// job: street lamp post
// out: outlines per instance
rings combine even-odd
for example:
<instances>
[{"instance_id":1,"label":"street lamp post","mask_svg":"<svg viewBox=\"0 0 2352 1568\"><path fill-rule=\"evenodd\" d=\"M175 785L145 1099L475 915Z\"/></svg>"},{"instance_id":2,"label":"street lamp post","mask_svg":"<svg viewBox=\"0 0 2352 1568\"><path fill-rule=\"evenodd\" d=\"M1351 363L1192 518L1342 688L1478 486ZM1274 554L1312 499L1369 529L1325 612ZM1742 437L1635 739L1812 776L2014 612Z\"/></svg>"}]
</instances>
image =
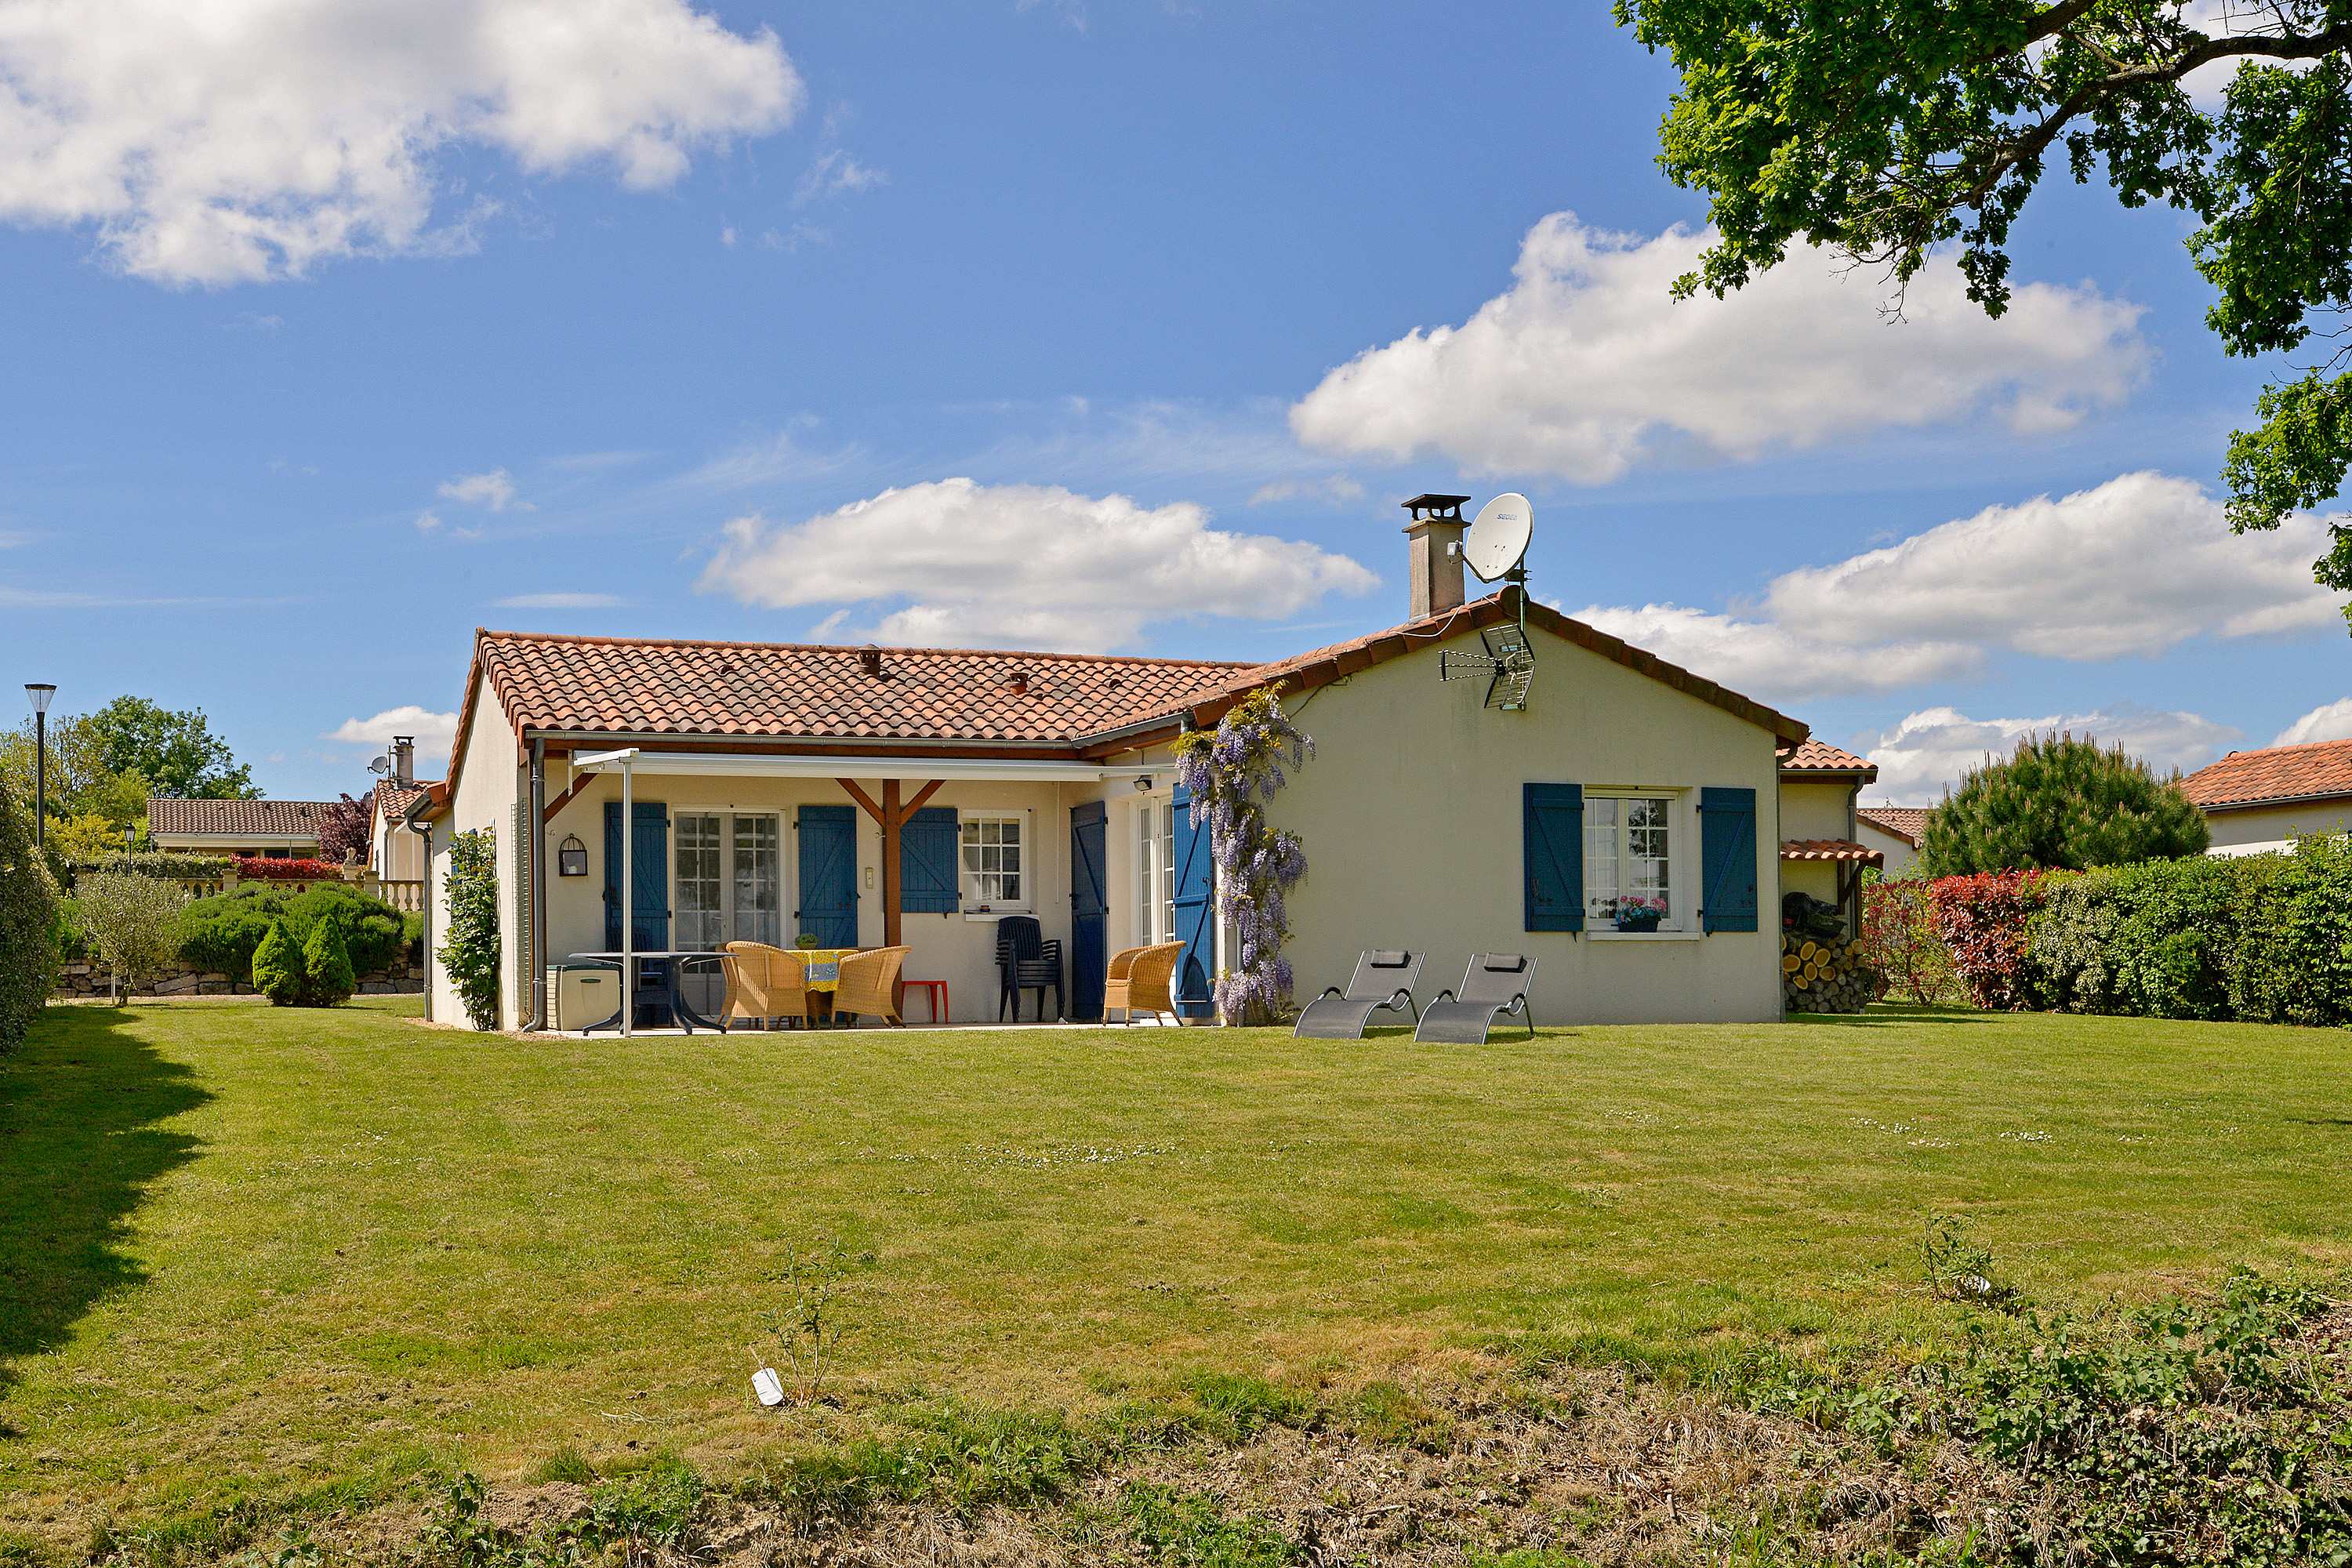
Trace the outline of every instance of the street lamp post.
<instances>
[{"instance_id":1,"label":"street lamp post","mask_svg":"<svg viewBox=\"0 0 2352 1568\"><path fill-rule=\"evenodd\" d=\"M46 710L57 689L53 683L27 683L26 688L35 711L37 725L37 848L45 850L46 801Z\"/></svg>"}]
</instances>

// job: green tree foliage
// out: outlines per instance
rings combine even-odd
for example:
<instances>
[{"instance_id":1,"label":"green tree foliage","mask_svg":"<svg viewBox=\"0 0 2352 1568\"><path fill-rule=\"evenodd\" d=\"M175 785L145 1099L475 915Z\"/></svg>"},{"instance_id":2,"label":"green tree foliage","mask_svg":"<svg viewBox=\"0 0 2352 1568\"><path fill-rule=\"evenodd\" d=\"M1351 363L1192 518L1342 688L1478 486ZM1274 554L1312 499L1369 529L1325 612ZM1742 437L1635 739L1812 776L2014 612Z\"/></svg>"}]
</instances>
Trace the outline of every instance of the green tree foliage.
<instances>
[{"instance_id":1,"label":"green tree foliage","mask_svg":"<svg viewBox=\"0 0 2352 1568\"><path fill-rule=\"evenodd\" d=\"M496 1030L499 1014L500 954L495 833L488 827L455 835L451 840L446 881L447 919L439 955L476 1029Z\"/></svg>"},{"instance_id":2,"label":"green tree foliage","mask_svg":"<svg viewBox=\"0 0 2352 1568\"><path fill-rule=\"evenodd\" d=\"M273 924L285 923L299 952L307 946L313 927L323 920L334 922L356 974L367 974L388 969L404 957L421 931L421 921L344 885L322 884L299 894L271 884L243 884L229 893L189 903L183 916L181 951L184 960L203 969L261 985L252 973L257 952Z\"/></svg>"},{"instance_id":3,"label":"green tree foliage","mask_svg":"<svg viewBox=\"0 0 2352 1568\"><path fill-rule=\"evenodd\" d=\"M16 1049L54 988L58 957L58 898L51 876L34 848L29 810L20 810L7 791L0 790L0 1056Z\"/></svg>"},{"instance_id":4,"label":"green tree foliage","mask_svg":"<svg viewBox=\"0 0 2352 1568\"><path fill-rule=\"evenodd\" d=\"M2317 331L2334 349L2329 364L2261 394L2258 428L2232 437L2227 468L2233 529L2264 529L2336 493L2352 457L2352 374L2328 375L2346 352L2333 322L2352 300L2352 10L2340 0L2276 0L2228 28L2190 26L2179 0L1977 0L1958 5L1927 0L1616 0L1615 14L1649 48L1669 52L1683 78L1662 130L1662 168L1680 184L1706 192L1719 239L1677 291L1725 293L1780 261L1792 240L1822 245L1907 282L1937 247L1956 246L1971 298L1998 316L2010 300L2010 229L2053 157L2081 184L2101 170L2125 206L2162 200L2203 222L2188 242L2195 265L2220 294L2207 319L2230 354L2296 351ZM2180 83L2192 69L2240 61L2218 113L2197 108ZM2336 524L2333 552L2314 565L2322 584L2352 588L2352 528Z\"/></svg>"},{"instance_id":5,"label":"green tree foliage","mask_svg":"<svg viewBox=\"0 0 2352 1568\"><path fill-rule=\"evenodd\" d=\"M262 795L251 782L249 767L236 763L227 742L211 732L203 710L170 711L147 700L125 695L89 716L103 746L106 768L114 774L136 774L148 782L153 795L180 798L253 799Z\"/></svg>"},{"instance_id":6,"label":"green tree foliage","mask_svg":"<svg viewBox=\"0 0 2352 1568\"><path fill-rule=\"evenodd\" d=\"M173 883L134 874L92 872L77 879L76 901L80 926L90 947L110 965L115 979L119 1004L140 978L171 962L178 953L178 926L184 898Z\"/></svg>"},{"instance_id":7,"label":"green tree foliage","mask_svg":"<svg viewBox=\"0 0 2352 1568\"><path fill-rule=\"evenodd\" d=\"M118 833L121 824L143 817L149 789L144 778L115 772L110 768L108 742L93 714L52 714L47 717L46 734L46 793L53 825L60 817L92 815L113 824ZM37 731L30 717L0 736L0 780L29 816L36 795Z\"/></svg>"},{"instance_id":8,"label":"green tree foliage","mask_svg":"<svg viewBox=\"0 0 2352 1568\"><path fill-rule=\"evenodd\" d=\"M272 921L250 961L254 985L276 1005L297 1005L301 1004L307 984L300 946L282 921Z\"/></svg>"},{"instance_id":9,"label":"green tree foliage","mask_svg":"<svg viewBox=\"0 0 2352 1568\"><path fill-rule=\"evenodd\" d=\"M305 979L303 1001L308 1005L336 1005L349 999L357 987L352 961L335 920L322 919L315 922L301 952Z\"/></svg>"},{"instance_id":10,"label":"green tree foliage","mask_svg":"<svg viewBox=\"0 0 2352 1568\"><path fill-rule=\"evenodd\" d=\"M2102 750L2094 739L2050 733L2022 738L2012 756L1975 770L1927 817L1917 872L1928 879L2009 869L2084 868L2202 854L2210 841L2210 827L2174 780L2158 780L2144 763L2117 748Z\"/></svg>"}]
</instances>

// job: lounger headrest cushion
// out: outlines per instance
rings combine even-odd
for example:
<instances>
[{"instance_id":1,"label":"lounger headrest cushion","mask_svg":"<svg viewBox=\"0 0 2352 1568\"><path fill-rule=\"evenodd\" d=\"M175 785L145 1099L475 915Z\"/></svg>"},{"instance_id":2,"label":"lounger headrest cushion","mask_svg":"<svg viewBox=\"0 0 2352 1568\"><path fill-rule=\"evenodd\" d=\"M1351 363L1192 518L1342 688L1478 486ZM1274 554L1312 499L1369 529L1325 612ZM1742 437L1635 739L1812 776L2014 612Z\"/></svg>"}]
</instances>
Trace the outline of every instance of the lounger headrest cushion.
<instances>
[{"instance_id":1,"label":"lounger headrest cushion","mask_svg":"<svg viewBox=\"0 0 2352 1568\"><path fill-rule=\"evenodd\" d=\"M1502 973L1519 973L1526 969L1528 961L1524 955L1489 954L1482 968L1488 972Z\"/></svg>"},{"instance_id":2,"label":"lounger headrest cushion","mask_svg":"<svg viewBox=\"0 0 2352 1568\"><path fill-rule=\"evenodd\" d=\"M1410 953L1400 951L1385 951L1374 950L1368 954L1369 965L1375 968L1399 968L1407 966L1410 961Z\"/></svg>"}]
</instances>

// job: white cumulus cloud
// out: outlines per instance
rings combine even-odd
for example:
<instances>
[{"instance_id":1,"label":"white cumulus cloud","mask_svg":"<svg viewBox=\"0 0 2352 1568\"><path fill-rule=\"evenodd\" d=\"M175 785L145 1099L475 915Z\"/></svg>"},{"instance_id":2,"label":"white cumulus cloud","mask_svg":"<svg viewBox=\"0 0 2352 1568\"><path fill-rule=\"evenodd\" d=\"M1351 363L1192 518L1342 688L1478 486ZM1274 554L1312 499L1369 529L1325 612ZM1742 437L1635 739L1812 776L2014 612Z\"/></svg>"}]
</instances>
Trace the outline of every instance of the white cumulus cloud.
<instances>
[{"instance_id":1,"label":"white cumulus cloud","mask_svg":"<svg viewBox=\"0 0 2352 1568\"><path fill-rule=\"evenodd\" d=\"M1188 501L1147 509L1122 496L1088 497L1058 487L985 486L959 478L896 489L796 524L771 525L756 515L731 521L698 587L766 607L840 605L818 631L830 636L861 608L887 611L859 636L909 646L1018 646L1049 650L1099 651L1131 645L1149 623L1197 614L1270 619L1290 616L1328 593L1360 594L1379 580L1360 563L1309 543L1214 530L1205 509Z\"/></svg>"},{"instance_id":2,"label":"white cumulus cloud","mask_svg":"<svg viewBox=\"0 0 2352 1568\"><path fill-rule=\"evenodd\" d=\"M105 256L122 271L168 283L216 285L302 275L321 260L352 255L444 251L467 244L463 222L435 227L436 205L463 192L438 166L442 153L467 143L499 151L535 175L607 167L632 189L667 186L687 169L691 153L787 124L804 97L800 78L772 31L740 36L683 0L0 0L0 217L21 224L93 228Z\"/></svg>"},{"instance_id":3,"label":"white cumulus cloud","mask_svg":"<svg viewBox=\"0 0 2352 1568\"><path fill-rule=\"evenodd\" d=\"M516 500L516 488L509 473L502 467L485 473L462 476L438 485L437 493L443 498L484 507L494 512L509 510L536 510L534 503Z\"/></svg>"},{"instance_id":4,"label":"white cumulus cloud","mask_svg":"<svg viewBox=\"0 0 2352 1568\"><path fill-rule=\"evenodd\" d=\"M2272 743L2277 747L2352 739L2352 698L2345 698L2313 710L2280 733Z\"/></svg>"},{"instance_id":5,"label":"white cumulus cloud","mask_svg":"<svg viewBox=\"0 0 2352 1568\"><path fill-rule=\"evenodd\" d=\"M2022 736L2057 731L2095 739L2103 746L2120 745L2165 777L2176 769L2187 773L2210 763L2243 732L2189 712L2159 710L2127 702L2099 710L2022 718L1974 719L1946 706L1914 712L1880 737L1864 753L1879 768L1879 778L1864 791L1866 803L1934 805L1968 773L2011 752Z\"/></svg>"},{"instance_id":6,"label":"white cumulus cloud","mask_svg":"<svg viewBox=\"0 0 2352 1568\"><path fill-rule=\"evenodd\" d=\"M349 718L336 730L320 734L320 739L349 743L387 744L397 735L414 736L420 756L446 758L453 742L458 717L456 712L436 713L415 704L384 710L369 719Z\"/></svg>"},{"instance_id":7,"label":"white cumulus cloud","mask_svg":"<svg viewBox=\"0 0 2352 1568\"><path fill-rule=\"evenodd\" d=\"M2307 516L2292 517L2277 531L2231 536L2220 504L2191 480L2142 471L2070 495L1994 507L1829 566L1800 568L1775 578L1759 602L1726 615L1668 604L1587 607L1577 617L1750 696L1782 702L1843 693L1885 690L1980 673L1994 650L2092 662L2159 652L2199 636L2231 637L2298 634L2335 626L2348 597L2313 582L2310 563L2329 548L2328 523Z\"/></svg>"},{"instance_id":8,"label":"white cumulus cloud","mask_svg":"<svg viewBox=\"0 0 2352 1568\"><path fill-rule=\"evenodd\" d=\"M1598 231L1560 212L1539 222L1525 239L1512 286L1462 326L1417 330L1334 371L1290 412L1293 433L1311 448L1403 461L1440 453L1469 472L1552 475L1588 485L1613 481L1636 463L1684 449L1700 458L1750 458L1769 450L1991 414L2022 433L2054 431L2127 395L2147 375L2149 353L2136 326L2142 309L2084 289L2025 284L1999 321L1968 300L1956 262L1938 257L1909 284L1900 322L1882 314L1885 289L1875 273L1841 269L1827 253L1801 250L1727 299L1673 300L1672 280L1693 268L1714 235L1675 227L1654 238Z\"/></svg>"}]
</instances>

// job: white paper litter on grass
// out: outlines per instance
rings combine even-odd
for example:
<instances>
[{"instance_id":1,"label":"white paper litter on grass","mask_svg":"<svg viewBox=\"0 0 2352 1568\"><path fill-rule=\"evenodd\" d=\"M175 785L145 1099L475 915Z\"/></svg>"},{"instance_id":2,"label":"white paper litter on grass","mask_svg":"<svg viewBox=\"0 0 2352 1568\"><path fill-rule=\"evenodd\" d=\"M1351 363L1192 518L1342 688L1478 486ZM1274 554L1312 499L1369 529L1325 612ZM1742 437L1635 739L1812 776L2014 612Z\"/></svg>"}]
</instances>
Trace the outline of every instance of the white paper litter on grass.
<instances>
[{"instance_id":1,"label":"white paper litter on grass","mask_svg":"<svg viewBox=\"0 0 2352 1568\"><path fill-rule=\"evenodd\" d=\"M761 1405L772 1407L782 1404L786 1396L779 1375L772 1368L762 1368L756 1373L751 1382Z\"/></svg>"}]
</instances>

